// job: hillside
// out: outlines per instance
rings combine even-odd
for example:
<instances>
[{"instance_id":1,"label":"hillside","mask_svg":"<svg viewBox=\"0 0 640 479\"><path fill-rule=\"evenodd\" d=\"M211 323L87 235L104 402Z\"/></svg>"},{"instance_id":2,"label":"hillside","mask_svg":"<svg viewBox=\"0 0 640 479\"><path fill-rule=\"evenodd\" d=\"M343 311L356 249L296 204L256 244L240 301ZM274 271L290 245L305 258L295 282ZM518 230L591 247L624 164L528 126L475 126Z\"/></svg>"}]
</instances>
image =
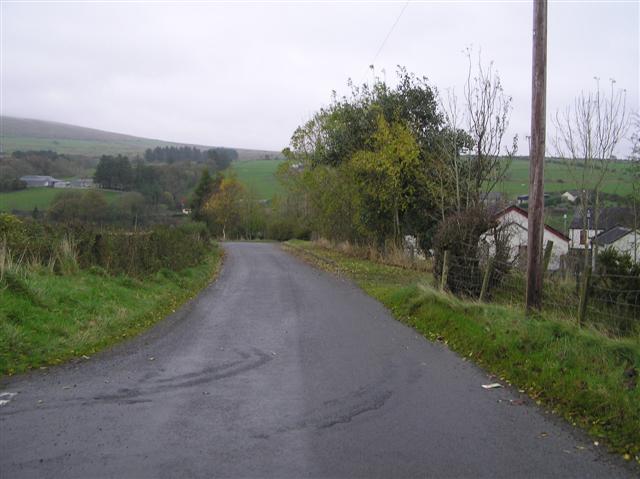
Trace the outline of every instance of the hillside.
<instances>
[{"instance_id":1,"label":"hillside","mask_svg":"<svg viewBox=\"0 0 640 479\"><path fill-rule=\"evenodd\" d=\"M146 138L55 122L48 121L0 116L0 151L10 153L16 150L52 150L62 154L80 155L97 157L106 154L121 154L129 156L142 155L147 148L153 148L157 146L174 146L185 145L194 146L205 149L213 147L206 145L193 145L186 143L178 143ZM276 158L280 156L280 152L272 151L235 148L239 156L239 160L253 160L267 158Z\"/></svg>"}]
</instances>

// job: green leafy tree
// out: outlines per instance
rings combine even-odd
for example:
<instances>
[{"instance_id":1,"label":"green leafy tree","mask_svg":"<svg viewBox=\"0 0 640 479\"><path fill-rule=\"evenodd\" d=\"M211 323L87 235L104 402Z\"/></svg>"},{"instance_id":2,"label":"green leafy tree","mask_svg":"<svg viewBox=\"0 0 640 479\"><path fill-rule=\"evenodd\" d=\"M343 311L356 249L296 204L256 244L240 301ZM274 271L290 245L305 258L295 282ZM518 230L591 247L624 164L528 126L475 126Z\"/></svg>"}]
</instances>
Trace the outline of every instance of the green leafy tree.
<instances>
[{"instance_id":1,"label":"green leafy tree","mask_svg":"<svg viewBox=\"0 0 640 479\"><path fill-rule=\"evenodd\" d=\"M106 155L101 157L96 169L93 180L103 188L122 190L128 190L132 188L134 181L134 176L131 164L127 157L120 155L115 157Z\"/></svg>"},{"instance_id":2,"label":"green leafy tree","mask_svg":"<svg viewBox=\"0 0 640 479\"><path fill-rule=\"evenodd\" d=\"M199 182L194 192L190 202L190 206L192 209L192 213L194 220L201 221L205 219L205 216L203 212L203 207L210 198L218 189L222 181L222 177L219 173L215 178L211 176L208 169L203 169Z\"/></svg>"},{"instance_id":3,"label":"green leafy tree","mask_svg":"<svg viewBox=\"0 0 640 479\"><path fill-rule=\"evenodd\" d=\"M378 118L377 129L372 138L372 149L357 151L352 158L351 162L361 187L368 199L372 200L377 206L377 213L392 225L392 239L396 245L401 245L401 216L407 211L415 196L417 178L421 173L419 147L413 135L407 126L398 122L389 124L381 114Z\"/></svg>"},{"instance_id":4,"label":"green leafy tree","mask_svg":"<svg viewBox=\"0 0 640 479\"><path fill-rule=\"evenodd\" d=\"M52 202L48 210L48 218L54 221L67 224L82 223L89 223L100 224L110 220L110 208L103 194L94 190L88 190L86 191L63 191L56 196Z\"/></svg>"}]
</instances>

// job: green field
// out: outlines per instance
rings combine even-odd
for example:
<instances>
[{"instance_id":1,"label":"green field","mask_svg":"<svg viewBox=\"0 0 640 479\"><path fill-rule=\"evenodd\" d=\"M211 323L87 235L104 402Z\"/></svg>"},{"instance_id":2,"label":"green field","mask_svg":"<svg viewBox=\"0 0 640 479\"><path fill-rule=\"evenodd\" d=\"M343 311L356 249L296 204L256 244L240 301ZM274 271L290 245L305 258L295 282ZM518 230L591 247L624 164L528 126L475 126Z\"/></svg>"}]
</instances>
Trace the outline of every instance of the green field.
<instances>
[{"instance_id":1,"label":"green field","mask_svg":"<svg viewBox=\"0 0 640 479\"><path fill-rule=\"evenodd\" d=\"M167 146L172 144L166 142L142 139L138 140L110 141L83 140L71 139L60 139L17 137L10 137L4 136L2 139L2 147L5 152L35 150L33 151L48 150L55 151L61 154L97 157L104 155L116 155L120 154L134 158L137 155L142 156L147 148L154 148L157 146Z\"/></svg>"},{"instance_id":2,"label":"green field","mask_svg":"<svg viewBox=\"0 0 640 479\"><path fill-rule=\"evenodd\" d=\"M121 154L132 158L138 155L143 156L146 149L165 146L192 146L202 149L214 148L221 145L209 146L186 143L180 143L141 137L56 122L32 119L25 119L6 116L0 116L0 151L9 154L17 150L25 151L30 150L51 150L60 154L88 156L97 158L103 155L114 155ZM280 151L247 149L231 147L237 151L239 160L253 160L267 158L281 158Z\"/></svg>"},{"instance_id":3,"label":"green field","mask_svg":"<svg viewBox=\"0 0 640 479\"><path fill-rule=\"evenodd\" d=\"M25 211L31 211L36 207L40 210L46 210L56 195L64 191L78 190L74 189L62 189L42 187L43 188L30 188L23 190L12 192L4 192L0 193L0 211L10 212L14 210ZM115 201L122 193L114 191L95 190L103 194L109 203ZM79 191L87 191L85 188Z\"/></svg>"},{"instance_id":4,"label":"green field","mask_svg":"<svg viewBox=\"0 0 640 479\"><path fill-rule=\"evenodd\" d=\"M544 188L546 193L557 192L564 192L568 190L573 190L578 188L567 165L558 160L552 160L546 159L544 168L545 182ZM506 181L497 186L496 190L506 194L512 200L517 196L527 194L528 190L529 164L528 160L518 159L512 162L508 171ZM606 177L602 188L602 192L624 196L631 193L632 185L628 172L631 164L619 162L610 164L612 170Z\"/></svg>"},{"instance_id":5,"label":"green field","mask_svg":"<svg viewBox=\"0 0 640 479\"><path fill-rule=\"evenodd\" d=\"M228 172L235 174L240 182L255 193L259 199L271 199L275 196L283 191L282 187L279 183L275 175L276 171L282 160L253 160L249 161L234 162Z\"/></svg>"},{"instance_id":6,"label":"green field","mask_svg":"<svg viewBox=\"0 0 640 479\"><path fill-rule=\"evenodd\" d=\"M254 161L235 162L231 171L235 172L239 180L249 187L254 188L260 198L272 198L275 194L282 193L282 188L275 177L275 173L282 160L252 160ZM507 179L496 187L496 191L506 194L508 199L514 199L519 195L528 194L528 183L529 161L521 159L517 159L512 162L507 173ZM547 160L545 164L545 192L561 192L578 189L578 185L573 180L567 166L558 160ZM622 162L611 163L612 170L606 177L602 188L602 192L624 196L631 194L632 184L628 172L630 165Z\"/></svg>"}]
</instances>

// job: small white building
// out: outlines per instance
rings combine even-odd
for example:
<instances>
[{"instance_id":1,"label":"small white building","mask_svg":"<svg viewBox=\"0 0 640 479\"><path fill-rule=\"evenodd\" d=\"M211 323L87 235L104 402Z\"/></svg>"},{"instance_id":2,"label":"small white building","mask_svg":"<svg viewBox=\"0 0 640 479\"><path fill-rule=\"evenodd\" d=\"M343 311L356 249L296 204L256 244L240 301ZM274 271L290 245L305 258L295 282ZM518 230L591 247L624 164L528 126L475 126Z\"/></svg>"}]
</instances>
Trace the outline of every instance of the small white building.
<instances>
[{"instance_id":1,"label":"small white building","mask_svg":"<svg viewBox=\"0 0 640 479\"><path fill-rule=\"evenodd\" d=\"M610 207L600 209L597 219L592 208L587 208L585 217L583 217L582 210L578 210L574 216L569 228L570 247L574 249L579 249L590 248L593 240L599 235L617 226L623 226L628 227L632 222L633 214L629 208L621 207Z\"/></svg>"},{"instance_id":2,"label":"small white building","mask_svg":"<svg viewBox=\"0 0 640 479\"><path fill-rule=\"evenodd\" d=\"M569 191L565 191L561 196L561 198L571 203L575 203L579 197L577 193L575 192Z\"/></svg>"},{"instance_id":3,"label":"small white building","mask_svg":"<svg viewBox=\"0 0 640 479\"><path fill-rule=\"evenodd\" d=\"M509 239L510 249L510 259L522 258L526 257L526 253L528 241L528 212L517 206L513 205L500 211L494 215L494 219L498 222L500 229L506 233ZM552 252L548 268L551 271L560 269L563 257L569 252L569 238L559 231L545 224L543 235L543 244L545 248L549 241L553 242ZM487 232L481 237L481 241L484 241L489 244L489 253L494 254L495 248L493 234L492 232Z\"/></svg>"},{"instance_id":4,"label":"small white building","mask_svg":"<svg viewBox=\"0 0 640 479\"><path fill-rule=\"evenodd\" d=\"M604 249L611 248L621 253L629 254L632 260L636 262L640 261L640 230L636 230L621 226L616 226L596 236L593 241L599 247Z\"/></svg>"},{"instance_id":5,"label":"small white building","mask_svg":"<svg viewBox=\"0 0 640 479\"><path fill-rule=\"evenodd\" d=\"M71 180L70 185L71 187L78 188L90 188L94 186L94 183L92 178L78 178L80 179L75 179Z\"/></svg>"}]
</instances>

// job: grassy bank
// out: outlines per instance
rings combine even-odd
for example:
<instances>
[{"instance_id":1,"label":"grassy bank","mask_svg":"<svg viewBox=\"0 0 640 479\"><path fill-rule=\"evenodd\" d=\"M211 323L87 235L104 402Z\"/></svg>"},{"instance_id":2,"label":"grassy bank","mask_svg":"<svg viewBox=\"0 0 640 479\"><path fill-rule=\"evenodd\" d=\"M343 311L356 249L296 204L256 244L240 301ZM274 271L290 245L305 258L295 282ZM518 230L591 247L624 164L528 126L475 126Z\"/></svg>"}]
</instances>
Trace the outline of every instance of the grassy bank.
<instances>
[{"instance_id":1,"label":"grassy bank","mask_svg":"<svg viewBox=\"0 0 640 479\"><path fill-rule=\"evenodd\" d=\"M573 324L551 316L527 318L519 309L460 300L435 290L429 277L417 272L355 258L307 242L291 241L284 248L321 268L350 277L369 294L383 303L397 319L414 328L429 339L442 341L462 356L469 358L506 382L526 392L539 404L586 430L598 441L606 443L611 450L640 463L640 386L638 378L640 367L640 343L637 338L619 339L607 338L592 330L578 328Z\"/></svg>"},{"instance_id":2,"label":"grassy bank","mask_svg":"<svg viewBox=\"0 0 640 479\"><path fill-rule=\"evenodd\" d=\"M0 375L20 373L36 367L60 363L71 358L91 354L138 333L169 314L207 285L218 271L221 253L216 246L202 264L176 272L165 269L141 280L125 276L110 276L97 266L66 275L57 275L43 267L16 276L5 276L0 284Z\"/></svg>"}]
</instances>

